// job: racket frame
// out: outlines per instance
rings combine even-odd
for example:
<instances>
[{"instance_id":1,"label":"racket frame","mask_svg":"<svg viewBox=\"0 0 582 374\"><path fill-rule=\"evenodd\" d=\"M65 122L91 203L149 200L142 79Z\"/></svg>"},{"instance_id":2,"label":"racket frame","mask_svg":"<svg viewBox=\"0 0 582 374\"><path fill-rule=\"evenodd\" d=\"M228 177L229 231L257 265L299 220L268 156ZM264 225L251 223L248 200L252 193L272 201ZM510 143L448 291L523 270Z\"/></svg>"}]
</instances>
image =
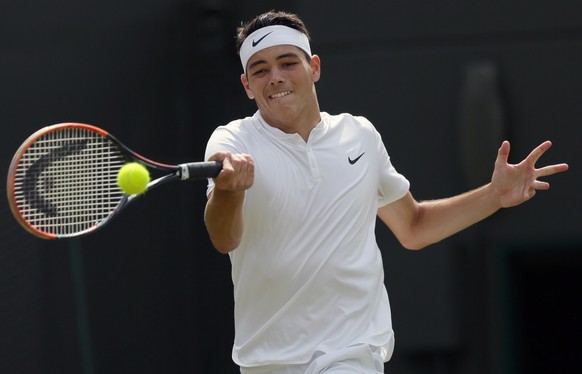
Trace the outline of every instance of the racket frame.
<instances>
[{"instance_id":1,"label":"racket frame","mask_svg":"<svg viewBox=\"0 0 582 374\"><path fill-rule=\"evenodd\" d=\"M48 126L38 130L27 138L17 150L11 162L7 178L7 195L11 211L20 225L30 233L38 237L51 240L72 238L90 234L103 227L115 217L123 208L144 194L124 194L115 208L111 210L107 216L92 226L80 231L61 235L47 232L39 229L27 221L17 204L16 191L16 176L18 168L25 153L37 140L51 132L68 129L81 129L95 133L112 142L116 146L127 162L139 162L151 168L170 173L155 179L149 182L144 193L163 184L178 180L203 179L217 176L222 167L222 163L218 161L206 162L196 162L173 165L157 162L147 158L132 150L107 131L93 125L70 122Z\"/></svg>"}]
</instances>

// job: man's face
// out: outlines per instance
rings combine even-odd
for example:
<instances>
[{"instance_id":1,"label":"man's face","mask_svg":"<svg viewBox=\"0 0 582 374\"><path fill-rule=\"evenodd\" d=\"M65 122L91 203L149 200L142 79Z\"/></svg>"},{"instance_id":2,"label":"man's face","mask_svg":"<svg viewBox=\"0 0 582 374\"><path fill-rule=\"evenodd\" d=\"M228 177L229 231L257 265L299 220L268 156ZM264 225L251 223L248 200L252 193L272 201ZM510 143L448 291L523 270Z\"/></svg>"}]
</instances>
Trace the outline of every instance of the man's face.
<instances>
[{"instance_id":1,"label":"man's face","mask_svg":"<svg viewBox=\"0 0 582 374\"><path fill-rule=\"evenodd\" d=\"M314 85L320 78L320 60L316 55L308 62L304 52L295 46L287 45L281 45L267 48L258 52L251 57L247 64L247 74L241 75L241 80L249 98L254 99L263 117L268 123L285 131L285 127L307 117L315 111L319 114L319 110Z\"/></svg>"}]
</instances>

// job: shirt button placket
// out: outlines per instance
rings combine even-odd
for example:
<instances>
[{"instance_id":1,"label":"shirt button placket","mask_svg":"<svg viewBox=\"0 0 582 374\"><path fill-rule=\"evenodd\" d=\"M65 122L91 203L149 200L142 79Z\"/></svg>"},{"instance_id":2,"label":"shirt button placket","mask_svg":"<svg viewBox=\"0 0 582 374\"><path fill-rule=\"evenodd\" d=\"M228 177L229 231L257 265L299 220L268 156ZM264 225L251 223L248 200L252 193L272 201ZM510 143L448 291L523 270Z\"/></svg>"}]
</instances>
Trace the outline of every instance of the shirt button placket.
<instances>
[{"instance_id":1,"label":"shirt button placket","mask_svg":"<svg viewBox=\"0 0 582 374\"><path fill-rule=\"evenodd\" d=\"M318 165L313 151L310 144L308 142L307 147L307 152L308 160L313 180L314 179L318 179L320 176Z\"/></svg>"}]
</instances>

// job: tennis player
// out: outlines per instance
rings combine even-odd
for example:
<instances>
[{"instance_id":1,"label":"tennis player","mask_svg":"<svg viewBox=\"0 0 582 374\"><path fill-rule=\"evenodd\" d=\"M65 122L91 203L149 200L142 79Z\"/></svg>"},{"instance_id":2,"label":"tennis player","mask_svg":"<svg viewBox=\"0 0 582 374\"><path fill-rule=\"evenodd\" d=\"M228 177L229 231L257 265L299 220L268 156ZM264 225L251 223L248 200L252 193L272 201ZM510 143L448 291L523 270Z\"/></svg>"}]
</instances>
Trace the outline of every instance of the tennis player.
<instances>
[{"instance_id":1,"label":"tennis player","mask_svg":"<svg viewBox=\"0 0 582 374\"><path fill-rule=\"evenodd\" d=\"M258 109L254 115L217 128L207 143L206 159L224 161L223 171L209 183L205 220L211 240L217 250L230 255L235 304L235 338L232 357L243 373L383 373L384 364L392 355L394 342L389 301L385 287L382 260L374 235L376 216L380 218L407 249L419 249L448 237L506 207L514 206L532 198L537 190L546 190L550 185L537 178L568 170L566 163L536 169L535 163L552 144L547 141L536 148L518 165L507 164L510 146L506 141L500 147L490 183L462 195L435 201L417 202L410 193L408 180L395 169L378 132L366 118L347 114L333 115L320 111L315 84L321 77L321 59L311 51L309 33L297 15L280 12L268 12L239 27L237 41L243 72L240 79L248 97L256 102Z\"/></svg>"}]
</instances>

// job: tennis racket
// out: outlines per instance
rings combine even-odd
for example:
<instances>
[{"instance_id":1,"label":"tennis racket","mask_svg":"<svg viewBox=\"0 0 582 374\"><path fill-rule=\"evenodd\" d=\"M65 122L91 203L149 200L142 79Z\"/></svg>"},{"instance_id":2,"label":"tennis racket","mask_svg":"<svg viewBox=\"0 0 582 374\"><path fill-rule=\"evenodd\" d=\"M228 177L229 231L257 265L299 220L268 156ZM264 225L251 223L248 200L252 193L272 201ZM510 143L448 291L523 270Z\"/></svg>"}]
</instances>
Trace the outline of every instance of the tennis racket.
<instances>
[{"instance_id":1,"label":"tennis racket","mask_svg":"<svg viewBox=\"0 0 582 374\"><path fill-rule=\"evenodd\" d=\"M167 173L147 184L147 191L171 181L211 178L217 176L222 168L222 162L197 162L174 165L168 165L152 161L131 150L106 131L91 125L76 123L63 123L43 128L31 135L18 149L11 162L7 180L7 195L11 211L19 223L32 234L45 239L63 239L77 237L89 234L102 227L141 195L130 195L123 192L117 184L117 175L120 168L127 162L141 162L150 172L154 169Z\"/></svg>"}]
</instances>

